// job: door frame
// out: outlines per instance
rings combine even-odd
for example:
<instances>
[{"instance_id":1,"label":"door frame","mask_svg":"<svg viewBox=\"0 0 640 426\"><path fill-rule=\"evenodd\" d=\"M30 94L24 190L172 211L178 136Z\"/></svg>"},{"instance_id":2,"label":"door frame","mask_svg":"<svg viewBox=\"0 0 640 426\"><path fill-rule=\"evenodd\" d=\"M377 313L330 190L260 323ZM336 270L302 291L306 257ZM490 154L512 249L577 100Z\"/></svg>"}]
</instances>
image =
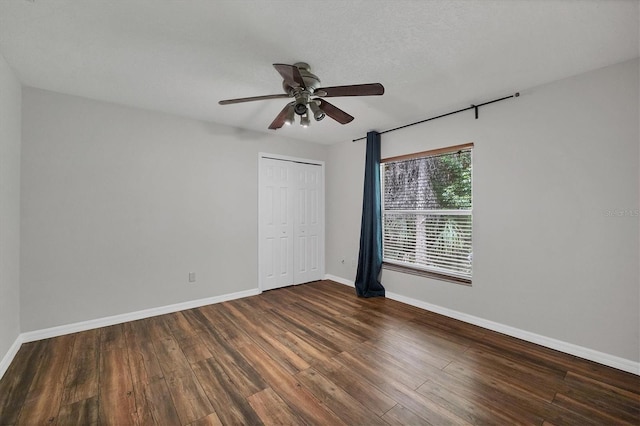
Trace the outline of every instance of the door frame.
<instances>
[{"instance_id":1,"label":"door frame","mask_svg":"<svg viewBox=\"0 0 640 426\"><path fill-rule=\"evenodd\" d=\"M322 174L319 198L319 221L320 225L319 240L319 260L320 276L324 278L325 272L325 162L323 161L301 158L262 152L258 152L258 192L257 203L258 239L257 250L258 266L257 270L258 276L258 289L260 292L264 291L262 272L262 247L264 236L264 231L261 219L261 205L260 201L262 197L262 180L264 164L263 159L268 159L320 166Z\"/></svg>"}]
</instances>

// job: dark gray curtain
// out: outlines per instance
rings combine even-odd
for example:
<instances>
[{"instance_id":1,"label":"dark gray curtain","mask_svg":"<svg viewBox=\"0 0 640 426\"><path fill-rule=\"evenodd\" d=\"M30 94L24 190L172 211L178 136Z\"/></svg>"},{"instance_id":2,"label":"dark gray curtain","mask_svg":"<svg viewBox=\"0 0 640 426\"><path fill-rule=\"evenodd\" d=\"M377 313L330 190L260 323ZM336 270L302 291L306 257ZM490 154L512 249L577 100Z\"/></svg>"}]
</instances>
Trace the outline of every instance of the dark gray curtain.
<instances>
[{"instance_id":1,"label":"dark gray curtain","mask_svg":"<svg viewBox=\"0 0 640 426\"><path fill-rule=\"evenodd\" d=\"M359 297L373 297L385 295L385 290L379 280L382 264L382 226L380 192L380 134L374 131L367 132L367 139L363 202L360 243L358 266L355 284L356 292Z\"/></svg>"}]
</instances>

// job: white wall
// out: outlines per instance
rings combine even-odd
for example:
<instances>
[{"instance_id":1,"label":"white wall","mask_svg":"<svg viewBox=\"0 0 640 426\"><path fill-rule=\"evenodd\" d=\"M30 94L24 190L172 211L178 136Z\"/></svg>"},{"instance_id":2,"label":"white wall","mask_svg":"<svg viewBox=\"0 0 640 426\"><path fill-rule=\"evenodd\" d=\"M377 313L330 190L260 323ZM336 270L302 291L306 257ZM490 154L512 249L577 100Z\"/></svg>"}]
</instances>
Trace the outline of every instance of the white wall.
<instances>
[{"instance_id":1,"label":"white wall","mask_svg":"<svg viewBox=\"0 0 640 426\"><path fill-rule=\"evenodd\" d=\"M0 55L0 359L1 361L20 333L19 317L20 313L19 285L20 273L20 154L21 134L21 85L15 76L2 55ZM0 375L4 372L0 369Z\"/></svg>"},{"instance_id":2,"label":"white wall","mask_svg":"<svg viewBox=\"0 0 640 426\"><path fill-rule=\"evenodd\" d=\"M328 147L285 139L280 132L272 136L30 88L23 88L22 233L21 319L24 332L257 288L257 179L258 151L325 161ZM196 284L188 284L189 271L196 272Z\"/></svg>"},{"instance_id":3,"label":"white wall","mask_svg":"<svg viewBox=\"0 0 640 426\"><path fill-rule=\"evenodd\" d=\"M383 270L382 281L387 291L508 326L636 362L640 361L639 250L639 154L638 59L521 92L521 97L480 108L480 120L474 120L472 111L382 135L382 158L474 141L474 285L470 287ZM339 259L357 256L359 232L365 146L363 142L332 145L327 170L327 273L352 280L356 269L348 262L341 264Z\"/></svg>"}]
</instances>

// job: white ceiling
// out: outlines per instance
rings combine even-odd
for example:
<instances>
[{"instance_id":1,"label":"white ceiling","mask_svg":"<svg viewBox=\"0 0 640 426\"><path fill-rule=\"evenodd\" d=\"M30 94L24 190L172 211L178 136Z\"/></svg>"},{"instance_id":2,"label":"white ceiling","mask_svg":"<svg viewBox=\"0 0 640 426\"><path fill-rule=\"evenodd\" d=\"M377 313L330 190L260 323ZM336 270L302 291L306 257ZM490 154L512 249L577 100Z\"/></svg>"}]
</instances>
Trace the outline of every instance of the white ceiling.
<instances>
[{"instance_id":1,"label":"white ceiling","mask_svg":"<svg viewBox=\"0 0 640 426\"><path fill-rule=\"evenodd\" d=\"M504 0L500 1L404 0L253 0L0 0L0 51L25 85L271 133L267 127L287 101L283 99L224 106L217 103L221 99L281 93L281 78L270 64L306 61L325 86L380 82L387 88L384 96L330 99L332 103L356 117L352 123L343 126L328 118L305 129L297 125L274 131L283 136L327 144L363 137L369 129L383 130L597 68L639 56L639 2L635 0Z\"/></svg>"}]
</instances>

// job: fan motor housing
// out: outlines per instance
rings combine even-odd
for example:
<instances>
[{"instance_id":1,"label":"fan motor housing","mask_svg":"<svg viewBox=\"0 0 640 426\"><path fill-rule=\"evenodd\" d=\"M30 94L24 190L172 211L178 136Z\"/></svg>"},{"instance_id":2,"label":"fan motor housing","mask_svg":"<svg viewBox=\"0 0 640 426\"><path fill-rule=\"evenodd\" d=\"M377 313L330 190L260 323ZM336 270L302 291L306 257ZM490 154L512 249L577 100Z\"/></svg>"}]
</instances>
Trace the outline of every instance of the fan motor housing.
<instances>
[{"instance_id":1,"label":"fan motor housing","mask_svg":"<svg viewBox=\"0 0 640 426\"><path fill-rule=\"evenodd\" d=\"M299 69L299 71L302 77L307 91L313 93L320 85L321 81L317 76L310 72L310 66L306 63L302 62L298 62L292 65ZM283 81L283 88L287 94L293 94L296 88L292 87Z\"/></svg>"}]
</instances>

